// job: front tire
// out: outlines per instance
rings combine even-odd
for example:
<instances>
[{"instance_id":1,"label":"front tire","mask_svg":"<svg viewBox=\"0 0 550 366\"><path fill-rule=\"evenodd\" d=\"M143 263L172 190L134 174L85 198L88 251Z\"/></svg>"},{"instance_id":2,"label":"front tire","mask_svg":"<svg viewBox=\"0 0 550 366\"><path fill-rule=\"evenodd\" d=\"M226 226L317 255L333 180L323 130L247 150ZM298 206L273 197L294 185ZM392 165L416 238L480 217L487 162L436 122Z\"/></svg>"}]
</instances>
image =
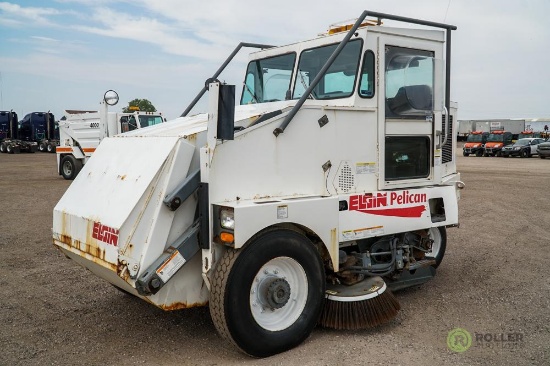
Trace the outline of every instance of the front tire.
<instances>
[{"instance_id":1,"label":"front tire","mask_svg":"<svg viewBox=\"0 0 550 366\"><path fill-rule=\"evenodd\" d=\"M520 157L522 158L526 158L530 156L529 155L528 151L524 149L524 151L523 149L520 153Z\"/></svg>"},{"instance_id":2,"label":"front tire","mask_svg":"<svg viewBox=\"0 0 550 366\"><path fill-rule=\"evenodd\" d=\"M65 155L61 160L60 168L62 177L67 180L73 180L77 175L81 169L82 165L81 161L76 159L71 155Z\"/></svg>"},{"instance_id":3,"label":"front tire","mask_svg":"<svg viewBox=\"0 0 550 366\"><path fill-rule=\"evenodd\" d=\"M433 240L432 247L431 251L426 253L425 256L429 258L432 258L436 260L436 264L433 266L436 268L440 265L445 254L447 238L446 233L446 227L435 227L428 229L428 234L429 238Z\"/></svg>"},{"instance_id":4,"label":"front tire","mask_svg":"<svg viewBox=\"0 0 550 366\"><path fill-rule=\"evenodd\" d=\"M210 297L210 312L214 323L220 335L248 354L257 357L265 357L288 350L302 343L309 335L317 323L321 312L325 295L325 275L322 260L317 250L307 238L300 234L290 230L280 229L267 232L259 236L242 249L238 250L227 248L214 271Z\"/></svg>"}]
</instances>

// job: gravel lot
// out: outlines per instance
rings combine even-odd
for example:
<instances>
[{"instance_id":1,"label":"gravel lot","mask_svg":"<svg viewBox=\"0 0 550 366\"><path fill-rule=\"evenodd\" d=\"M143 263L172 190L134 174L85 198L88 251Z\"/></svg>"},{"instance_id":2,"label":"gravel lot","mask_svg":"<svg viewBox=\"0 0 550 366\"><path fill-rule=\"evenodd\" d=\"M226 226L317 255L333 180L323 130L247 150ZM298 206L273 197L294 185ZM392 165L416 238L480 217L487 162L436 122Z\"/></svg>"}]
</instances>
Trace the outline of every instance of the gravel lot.
<instances>
[{"instance_id":1,"label":"gravel lot","mask_svg":"<svg viewBox=\"0 0 550 366\"><path fill-rule=\"evenodd\" d=\"M0 283L2 290L0 301L0 365L220 365L237 364L260 365L382 365L471 364L550 365L550 278L545 267L550 261L550 159L491 158L458 156L458 166L466 186L460 204L460 228L449 229L447 253L435 279L421 286L396 293L403 309L394 321L377 329L355 332L335 331L317 328L304 344L288 352L265 359L251 359L228 346L216 333L207 308L198 308L167 312L120 292L64 257L51 243L52 209L70 183L56 174L55 154L37 153L16 155L0 154ZM471 348L461 354L449 350L446 341L448 333L456 327L467 329L474 339ZM513 341L503 342L494 340L509 333L515 334ZM484 337L488 342L476 343L477 337Z\"/></svg>"}]
</instances>

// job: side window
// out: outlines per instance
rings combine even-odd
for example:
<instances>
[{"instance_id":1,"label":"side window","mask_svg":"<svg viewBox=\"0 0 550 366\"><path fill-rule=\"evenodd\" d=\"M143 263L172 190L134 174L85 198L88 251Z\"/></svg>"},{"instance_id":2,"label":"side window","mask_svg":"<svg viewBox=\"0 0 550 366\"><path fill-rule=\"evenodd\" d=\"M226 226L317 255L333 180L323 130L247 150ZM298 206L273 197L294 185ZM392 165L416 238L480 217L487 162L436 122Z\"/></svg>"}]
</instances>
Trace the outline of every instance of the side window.
<instances>
[{"instance_id":1,"label":"side window","mask_svg":"<svg viewBox=\"0 0 550 366\"><path fill-rule=\"evenodd\" d=\"M430 139L426 136L387 136L385 141L386 145L385 150L385 181L421 178L425 178L429 176L430 172Z\"/></svg>"},{"instance_id":2,"label":"side window","mask_svg":"<svg viewBox=\"0 0 550 366\"><path fill-rule=\"evenodd\" d=\"M137 123L135 116L131 115L133 116L130 116L128 121L129 131L130 131L134 130L138 128Z\"/></svg>"},{"instance_id":3,"label":"side window","mask_svg":"<svg viewBox=\"0 0 550 366\"><path fill-rule=\"evenodd\" d=\"M240 105L246 104L279 101L288 99L292 74L296 57L296 53L290 53L269 58L251 61L248 66L242 93Z\"/></svg>"},{"instance_id":4,"label":"side window","mask_svg":"<svg viewBox=\"0 0 550 366\"><path fill-rule=\"evenodd\" d=\"M363 60L363 65L361 71L359 86L359 96L366 98L371 98L374 96L375 88L375 71L374 67L375 63L375 58L374 53L370 50L365 52Z\"/></svg>"},{"instance_id":5,"label":"side window","mask_svg":"<svg viewBox=\"0 0 550 366\"><path fill-rule=\"evenodd\" d=\"M434 62L433 52L389 46L386 49L385 87L386 109L386 118L424 118L432 112L433 106L434 72Z\"/></svg>"},{"instance_id":6,"label":"side window","mask_svg":"<svg viewBox=\"0 0 550 366\"><path fill-rule=\"evenodd\" d=\"M359 65L359 61L362 43L359 39L348 42L312 92L312 97L316 99L332 99L348 97L353 94L354 90L356 77ZM301 97L310 84L316 77L328 59L339 44L333 44L303 51L300 56L297 75L295 81L293 99L297 99Z\"/></svg>"}]
</instances>

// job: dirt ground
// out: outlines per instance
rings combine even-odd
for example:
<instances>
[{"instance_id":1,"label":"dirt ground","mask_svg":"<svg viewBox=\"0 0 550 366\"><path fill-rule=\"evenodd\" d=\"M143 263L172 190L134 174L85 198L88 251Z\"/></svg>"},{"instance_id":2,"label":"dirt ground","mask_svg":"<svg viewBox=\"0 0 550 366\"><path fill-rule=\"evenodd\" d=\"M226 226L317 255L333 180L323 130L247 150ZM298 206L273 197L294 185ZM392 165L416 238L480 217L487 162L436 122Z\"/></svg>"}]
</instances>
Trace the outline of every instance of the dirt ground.
<instances>
[{"instance_id":1,"label":"dirt ground","mask_svg":"<svg viewBox=\"0 0 550 366\"><path fill-rule=\"evenodd\" d=\"M0 365L228 365L237 364L260 365L424 365L428 364L479 365L550 365L550 279L546 265L550 263L550 159L491 158L458 156L458 166L466 186L460 202L460 228L449 228L447 253L435 279L423 285L396 293L403 307L397 318L385 326L365 331L334 331L317 327L303 345L290 351L265 359L252 359L234 350L217 335L207 308L196 308L166 313L145 302L122 293L64 257L51 244L52 209L70 183L56 174L55 155L44 153L14 155L0 154ZM467 330L473 338L472 346L461 354L447 348L448 332L458 327Z\"/></svg>"}]
</instances>

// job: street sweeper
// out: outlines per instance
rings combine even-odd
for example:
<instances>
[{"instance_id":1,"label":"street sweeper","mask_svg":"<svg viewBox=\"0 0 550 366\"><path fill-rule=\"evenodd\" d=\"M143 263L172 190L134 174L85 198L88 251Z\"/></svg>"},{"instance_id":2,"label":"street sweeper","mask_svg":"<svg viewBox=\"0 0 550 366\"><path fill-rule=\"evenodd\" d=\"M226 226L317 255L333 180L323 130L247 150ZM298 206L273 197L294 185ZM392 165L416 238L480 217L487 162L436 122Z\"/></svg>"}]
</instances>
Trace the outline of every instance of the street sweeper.
<instances>
[{"instance_id":1,"label":"street sweeper","mask_svg":"<svg viewBox=\"0 0 550 366\"><path fill-rule=\"evenodd\" d=\"M135 107L130 107L131 112L123 113L108 112L107 108L110 103L118 104L118 95L114 90L110 90L105 93L100 111L65 110L65 119L60 121L59 126L60 143L56 150L57 156L57 172L67 180L73 180L92 155L103 138L137 129L154 125L164 122L164 118L161 113L140 111Z\"/></svg>"},{"instance_id":2,"label":"street sweeper","mask_svg":"<svg viewBox=\"0 0 550 366\"><path fill-rule=\"evenodd\" d=\"M364 329L391 320L401 307L391 291L421 284L432 278L444 255L447 242L446 228L458 226L458 201L463 184L456 170L456 104L450 101L450 39L455 26L366 11L352 24L337 25L314 39L283 46L241 43L202 89L180 118L155 126L104 139L53 210L53 243L67 256L115 286L165 310L209 305L214 324L220 335L247 354L262 358L300 345L317 324L336 329ZM260 48L251 54L236 106L236 87L218 82L218 76L242 46ZM191 109L208 89L208 113L187 116ZM382 19L419 25L418 29L392 28L382 24Z\"/></svg>"}]
</instances>

